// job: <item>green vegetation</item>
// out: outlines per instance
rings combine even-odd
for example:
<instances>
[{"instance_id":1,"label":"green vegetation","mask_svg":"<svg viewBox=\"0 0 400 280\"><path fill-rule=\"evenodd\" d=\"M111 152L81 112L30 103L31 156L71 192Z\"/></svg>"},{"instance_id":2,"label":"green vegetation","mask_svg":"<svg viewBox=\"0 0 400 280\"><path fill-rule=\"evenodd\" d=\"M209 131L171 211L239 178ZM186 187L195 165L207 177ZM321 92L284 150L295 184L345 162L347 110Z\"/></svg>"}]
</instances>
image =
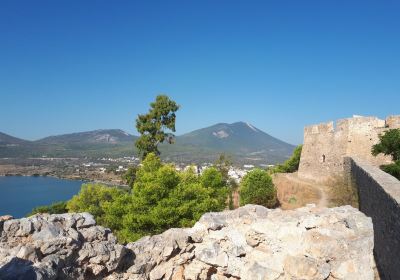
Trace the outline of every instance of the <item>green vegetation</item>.
<instances>
[{"instance_id":1,"label":"green vegetation","mask_svg":"<svg viewBox=\"0 0 400 280\"><path fill-rule=\"evenodd\" d=\"M201 176L197 176L194 171L190 169L184 172L176 172L174 165L163 164L157 156L151 153L145 159L136 174L136 180L134 184L131 202L125 205L126 213L123 217L122 227L118 234L119 238L123 241L132 241L149 234L157 234L171 227L186 227L191 226L205 213L211 211L220 211L224 209L227 195L227 188L222 176L216 169L212 168L207 169ZM112 209L116 205L111 205Z\"/></svg>"},{"instance_id":2,"label":"green vegetation","mask_svg":"<svg viewBox=\"0 0 400 280\"><path fill-rule=\"evenodd\" d=\"M130 166L126 172L122 175L122 178L129 187L132 188L136 178L137 167L135 166Z\"/></svg>"},{"instance_id":3,"label":"green vegetation","mask_svg":"<svg viewBox=\"0 0 400 280\"><path fill-rule=\"evenodd\" d=\"M70 200L59 207L54 205L35 208L32 213L44 212L53 213L78 212L89 212L94 216L98 224L112 229L121 242L127 242L134 241L145 235L160 233L172 227L190 227L206 212L223 210L226 206L228 191L227 184L222 175L216 168L207 168L200 177L191 169L179 173L172 164L163 164L155 154L151 153L143 161L141 167L136 171L132 192L127 192L115 187L110 187L97 184L84 184L79 193Z\"/></svg>"},{"instance_id":4,"label":"green vegetation","mask_svg":"<svg viewBox=\"0 0 400 280\"><path fill-rule=\"evenodd\" d=\"M394 163L386 165L382 165L381 168L384 171L390 174L400 180L400 129L390 129L383 134L379 135L380 142L372 147L372 153L375 157L379 154L390 155Z\"/></svg>"},{"instance_id":5,"label":"green vegetation","mask_svg":"<svg viewBox=\"0 0 400 280\"><path fill-rule=\"evenodd\" d=\"M67 202L67 207L66 207L69 212L87 212L91 213L99 224L109 226L105 223L106 217L105 219L106 214L105 205L108 202L112 202L123 196L127 194L125 191L116 187L110 187L98 184L83 184L80 192Z\"/></svg>"},{"instance_id":6,"label":"green vegetation","mask_svg":"<svg viewBox=\"0 0 400 280\"><path fill-rule=\"evenodd\" d=\"M398 161L395 163L386 165L382 165L381 168L384 172L388 173L393 176L400 180L400 161Z\"/></svg>"},{"instance_id":7,"label":"green vegetation","mask_svg":"<svg viewBox=\"0 0 400 280\"><path fill-rule=\"evenodd\" d=\"M277 204L277 193L271 177L265 170L259 169L252 169L242 180L240 187L240 205L255 204L262 205L269 208L274 208Z\"/></svg>"},{"instance_id":8,"label":"green vegetation","mask_svg":"<svg viewBox=\"0 0 400 280\"><path fill-rule=\"evenodd\" d=\"M218 156L218 157L216 161L214 162L213 167L219 171L222 176L223 179L227 184L229 190L228 199L228 206L231 210L235 208L234 202L234 198L233 197L235 192L237 192L239 187L238 183L232 178L229 177L228 173L230 168L233 164L232 156L223 153Z\"/></svg>"},{"instance_id":9,"label":"green vegetation","mask_svg":"<svg viewBox=\"0 0 400 280\"><path fill-rule=\"evenodd\" d=\"M392 157L393 161L399 161L400 159L400 129L390 129L383 134L379 135L379 138L380 142L372 147L372 153L375 157L379 154L389 155Z\"/></svg>"},{"instance_id":10,"label":"green vegetation","mask_svg":"<svg viewBox=\"0 0 400 280\"><path fill-rule=\"evenodd\" d=\"M224 180L228 181L229 180L229 176L228 174L229 170L233 163L232 158L232 157L224 153L223 153L219 155L213 166L218 170L219 170L222 175L224 179Z\"/></svg>"},{"instance_id":11,"label":"green vegetation","mask_svg":"<svg viewBox=\"0 0 400 280\"><path fill-rule=\"evenodd\" d=\"M289 198L288 203L293 204L295 204L297 201L296 197L293 196Z\"/></svg>"},{"instance_id":12,"label":"green vegetation","mask_svg":"<svg viewBox=\"0 0 400 280\"><path fill-rule=\"evenodd\" d=\"M63 201L59 201L61 202L56 202L50 205L46 206L38 206L31 210L33 211L26 216L31 216L35 214L41 213L58 214L66 213L67 212L67 208L66 207L67 203Z\"/></svg>"},{"instance_id":13,"label":"green vegetation","mask_svg":"<svg viewBox=\"0 0 400 280\"><path fill-rule=\"evenodd\" d=\"M298 145L293 152L292 156L282 164L279 164L272 168L267 171L271 174L280 173L292 173L297 171L299 167L302 149L302 145Z\"/></svg>"},{"instance_id":14,"label":"green vegetation","mask_svg":"<svg viewBox=\"0 0 400 280\"><path fill-rule=\"evenodd\" d=\"M135 145L139 151L143 158L145 158L147 154L152 153L159 155L158 145L166 141L171 144L175 136L171 133L167 133L166 130L169 130L175 133L175 123L176 117L175 112L179 109L179 105L178 105L166 95L160 95L156 97L156 101L150 104L151 108L147 114L139 115L136 121L136 126L137 130L141 135L136 141Z\"/></svg>"}]
</instances>

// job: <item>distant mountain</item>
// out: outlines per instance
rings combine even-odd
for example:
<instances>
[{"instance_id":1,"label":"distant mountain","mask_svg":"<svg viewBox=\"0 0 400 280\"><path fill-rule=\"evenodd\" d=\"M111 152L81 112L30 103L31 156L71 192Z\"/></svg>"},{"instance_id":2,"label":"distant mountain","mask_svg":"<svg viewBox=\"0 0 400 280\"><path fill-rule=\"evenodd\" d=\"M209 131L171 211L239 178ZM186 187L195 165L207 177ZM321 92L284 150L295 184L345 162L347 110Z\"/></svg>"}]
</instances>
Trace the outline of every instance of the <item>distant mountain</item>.
<instances>
[{"instance_id":1,"label":"distant mountain","mask_svg":"<svg viewBox=\"0 0 400 280\"><path fill-rule=\"evenodd\" d=\"M0 147L3 146L17 146L25 144L26 144L30 141L28 141L11 136L4 133L0 132Z\"/></svg>"},{"instance_id":2,"label":"distant mountain","mask_svg":"<svg viewBox=\"0 0 400 280\"><path fill-rule=\"evenodd\" d=\"M240 158L248 162L267 162L272 163L284 161L293 152L294 146L280 140L260 130L249 123L241 122L237 122L231 124L221 123L185 134L176 138L176 143L177 147L183 147L202 150L207 150L213 155L224 152L231 155L235 158Z\"/></svg>"},{"instance_id":3,"label":"distant mountain","mask_svg":"<svg viewBox=\"0 0 400 280\"><path fill-rule=\"evenodd\" d=\"M181 163L194 163L213 162L221 152L231 155L237 163L266 164L272 164L283 161L291 155L294 146L284 142L262 131L248 123L238 122L231 124L221 123L176 137L175 145L165 144L160 145L161 155L166 160ZM27 141L0 133L0 157L16 157L20 158L33 157L87 157L92 158L133 156L136 152L134 145L137 136L131 135L119 129L106 129L47 137L36 141Z\"/></svg>"},{"instance_id":4,"label":"distant mountain","mask_svg":"<svg viewBox=\"0 0 400 280\"><path fill-rule=\"evenodd\" d=\"M92 131L67 134L47 137L36 141L29 141L23 140L4 134L0 134L1 139L7 140L14 139L15 145L2 145L0 142L0 157L15 157L19 158L36 157L87 157L94 158L107 156L106 157L134 156L134 142L138 137L131 135L120 129L105 129Z\"/></svg>"},{"instance_id":5,"label":"distant mountain","mask_svg":"<svg viewBox=\"0 0 400 280\"><path fill-rule=\"evenodd\" d=\"M267 134L248 123L241 122L237 122L232 124L221 123L185 134L177 138L177 144L184 145L206 147L214 150L229 151L235 151L235 153L255 153L279 151L285 153L289 153L293 150L293 146Z\"/></svg>"},{"instance_id":6,"label":"distant mountain","mask_svg":"<svg viewBox=\"0 0 400 280\"><path fill-rule=\"evenodd\" d=\"M102 130L97 130L85 132L74 133L47 137L36 141L37 143L46 144L86 144L90 143L97 144L116 144L121 143L130 142L134 141L137 137L129 134L123 130L117 129L100 129Z\"/></svg>"}]
</instances>

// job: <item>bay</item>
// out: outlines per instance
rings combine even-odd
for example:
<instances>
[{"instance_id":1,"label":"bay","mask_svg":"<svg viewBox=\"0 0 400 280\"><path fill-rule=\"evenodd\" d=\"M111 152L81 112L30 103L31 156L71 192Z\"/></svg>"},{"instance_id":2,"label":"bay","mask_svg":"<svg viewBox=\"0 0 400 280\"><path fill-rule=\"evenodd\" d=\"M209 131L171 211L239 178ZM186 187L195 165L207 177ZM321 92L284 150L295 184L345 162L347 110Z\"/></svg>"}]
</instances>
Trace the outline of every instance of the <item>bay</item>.
<instances>
[{"instance_id":1,"label":"bay","mask_svg":"<svg viewBox=\"0 0 400 280\"><path fill-rule=\"evenodd\" d=\"M20 218L31 212L34 207L45 205L48 205L55 202L68 200L72 198L72 196L78 193L83 182L82 181L61 179L50 177L8 176L4 177L0 177L0 215L11 215L15 218Z\"/></svg>"}]
</instances>

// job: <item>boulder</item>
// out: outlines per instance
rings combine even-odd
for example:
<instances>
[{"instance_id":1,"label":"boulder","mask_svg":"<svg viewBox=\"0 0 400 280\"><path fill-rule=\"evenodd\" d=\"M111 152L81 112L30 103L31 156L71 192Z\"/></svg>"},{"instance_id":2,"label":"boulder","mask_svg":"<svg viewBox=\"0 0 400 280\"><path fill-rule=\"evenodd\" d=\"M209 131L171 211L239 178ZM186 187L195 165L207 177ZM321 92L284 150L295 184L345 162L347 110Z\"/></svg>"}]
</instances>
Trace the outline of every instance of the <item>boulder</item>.
<instances>
[{"instance_id":1,"label":"boulder","mask_svg":"<svg viewBox=\"0 0 400 280\"><path fill-rule=\"evenodd\" d=\"M28 218L16 219L9 219L4 222L0 238L0 279L101 279L122 267L132 258L128 255L129 250L122 245L118 244L110 230L96 225L92 215L85 213L80 214L66 214L58 215L38 214Z\"/></svg>"}]
</instances>

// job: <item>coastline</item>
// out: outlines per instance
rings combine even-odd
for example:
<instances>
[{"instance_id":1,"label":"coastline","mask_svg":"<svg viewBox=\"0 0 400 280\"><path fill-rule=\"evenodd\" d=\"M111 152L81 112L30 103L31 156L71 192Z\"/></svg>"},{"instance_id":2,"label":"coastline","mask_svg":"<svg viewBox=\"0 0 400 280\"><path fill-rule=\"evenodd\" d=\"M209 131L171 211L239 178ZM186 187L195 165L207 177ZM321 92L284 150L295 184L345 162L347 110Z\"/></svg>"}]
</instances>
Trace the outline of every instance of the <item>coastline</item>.
<instances>
[{"instance_id":1,"label":"coastline","mask_svg":"<svg viewBox=\"0 0 400 280\"><path fill-rule=\"evenodd\" d=\"M61 170L53 170L46 167L36 167L32 169L28 167L20 166L15 166L11 167L6 165L0 165L0 177L47 177L65 180L82 181L83 184L87 183L91 183L102 184L108 186L112 186L124 188L128 188L128 185L124 184L120 178L120 176L108 176L108 178L102 178L97 174L75 174L73 173L63 174Z\"/></svg>"}]
</instances>

